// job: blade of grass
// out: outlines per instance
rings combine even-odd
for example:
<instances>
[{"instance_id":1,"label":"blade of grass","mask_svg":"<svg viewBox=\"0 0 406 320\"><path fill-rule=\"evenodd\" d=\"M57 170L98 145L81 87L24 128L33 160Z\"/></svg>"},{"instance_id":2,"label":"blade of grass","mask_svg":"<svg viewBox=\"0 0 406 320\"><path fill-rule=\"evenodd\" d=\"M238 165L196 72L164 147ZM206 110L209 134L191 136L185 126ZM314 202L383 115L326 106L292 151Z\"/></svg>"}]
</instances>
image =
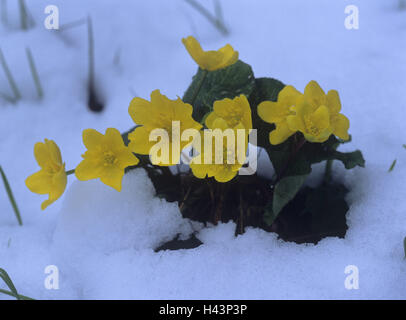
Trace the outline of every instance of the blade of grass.
<instances>
[{"instance_id":1,"label":"blade of grass","mask_svg":"<svg viewBox=\"0 0 406 320\"><path fill-rule=\"evenodd\" d=\"M396 158L392 163L388 171L388 172L392 172L396 164L397 160Z\"/></svg>"},{"instance_id":2,"label":"blade of grass","mask_svg":"<svg viewBox=\"0 0 406 320\"><path fill-rule=\"evenodd\" d=\"M103 107L99 100L97 96L94 79L94 69L95 71L94 62L94 41L92 21L89 15L87 20L88 32L88 105L89 109L93 111L98 112L102 111Z\"/></svg>"},{"instance_id":3,"label":"blade of grass","mask_svg":"<svg viewBox=\"0 0 406 320\"><path fill-rule=\"evenodd\" d=\"M39 78L37 70L33 59L32 54L29 48L27 46L26 50L27 58L28 59L31 72L36 88L39 99L40 98L41 100L43 96L43 92L41 84Z\"/></svg>"},{"instance_id":4,"label":"blade of grass","mask_svg":"<svg viewBox=\"0 0 406 320\"><path fill-rule=\"evenodd\" d=\"M8 287L14 296L19 300L19 295L16 288L15 287L7 272L4 269L0 268L0 277Z\"/></svg>"},{"instance_id":5,"label":"blade of grass","mask_svg":"<svg viewBox=\"0 0 406 320\"><path fill-rule=\"evenodd\" d=\"M201 14L213 24L219 31L225 35L229 33L228 29L226 28L219 13L221 9L217 7L220 6L219 2L216 8L217 17L213 16L208 10L195 0L185 0L186 2Z\"/></svg>"},{"instance_id":6,"label":"blade of grass","mask_svg":"<svg viewBox=\"0 0 406 320\"><path fill-rule=\"evenodd\" d=\"M11 291L3 290L5 289L0 289L0 293L1 293L17 298L19 300L35 300L35 299L22 295L15 296Z\"/></svg>"},{"instance_id":7,"label":"blade of grass","mask_svg":"<svg viewBox=\"0 0 406 320\"><path fill-rule=\"evenodd\" d=\"M72 22L61 25L60 24L59 31L64 31L68 29L69 29L86 24L87 23L87 19L83 18Z\"/></svg>"},{"instance_id":8,"label":"blade of grass","mask_svg":"<svg viewBox=\"0 0 406 320\"><path fill-rule=\"evenodd\" d=\"M406 236L403 241L404 250L405 258L406 260Z\"/></svg>"},{"instance_id":9,"label":"blade of grass","mask_svg":"<svg viewBox=\"0 0 406 320\"><path fill-rule=\"evenodd\" d=\"M0 277L4 282L10 290L11 291L3 290L5 289L0 289L0 293L6 294L14 297L18 300L35 300L31 298L23 295L18 294L17 290L14 284L8 274L4 269L0 268Z\"/></svg>"},{"instance_id":10,"label":"blade of grass","mask_svg":"<svg viewBox=\"0 0 406 320\"><path fill-rule=\"evenodd\" d=\"M1 19L4 26L7 27L8 23L7 12L7 0L1 0Z\"/></svg>"},{"instance_id":11,"label":"blade of grass","mask_svg":"<svg viewBox=\"0 0 406 320\"><path fill-rule=\"evenodd\" d=\"M14 104L16 101L12 98L5 94L1 92L0 93L0 97L9 102Z\"/></svg>"},{"instance_id":12,"label":"blade of grass","mask_svg":"<svg viewBox=\"0 0 406 320\"><path fill-rule=\"evenodd\" d=\"M3 68L7 78L10 86L14 94L14 100L16 101L20 99L21 97L20 91L19 90L11 73L4 56L2 51L0 47L0 62Z\"/></svg>"},{"instance_id":13,"label":"blade of grass","mask_svg":"<svg viewBox=\"0 0 406 320\"><path fill-rule=\"evenodd\" d=\"M10 186L7 178L1 166L0 167L0 174L1 176L6 190L10 201L14 210L16 217L20 226L24 225L23 224L20 213L18 208L14 197Z\"/></svg>"},{"instance_id":14,"label":"blade of grass","mask_svg":"<svg viewBox=\"0 0 406 320\"><path fill-rule=\"evenodd\" d=\"M28 29L27 14L26 6L24 0L19 0L18 5L19 3L20 19L21 27L23 30L27 30Z\"/></svg>"}]
</instances>

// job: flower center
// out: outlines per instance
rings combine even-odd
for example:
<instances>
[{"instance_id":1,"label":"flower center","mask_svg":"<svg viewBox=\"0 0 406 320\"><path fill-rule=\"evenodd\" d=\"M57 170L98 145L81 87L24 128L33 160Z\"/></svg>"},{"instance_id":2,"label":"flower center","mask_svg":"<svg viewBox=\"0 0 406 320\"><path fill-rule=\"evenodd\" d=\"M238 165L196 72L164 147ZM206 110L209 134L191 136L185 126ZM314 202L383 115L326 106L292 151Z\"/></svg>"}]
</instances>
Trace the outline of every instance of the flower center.
<instances>
[{"instance_id":1,"label":"flower center","mask_svg":"<svg viewBox=\"0 0 406 320\"><path fill-rule=\"evenodd\" d=\"M316 126L315 126L313 121L312 121L311 117L307 115L308 116L304 116L304 121L306 128L307 131L313 136L318 136L320 133L320 129Z\"/></svg>"},{"instance_id":2,"label":"flower center","mask_svg":"<svg viewBox=\"0 0 406 320\"><path fill-rule=\"evenodd\" d=\"M104 166L110 166L116 164L118 160L114 154L110 151L105 151L103 154Z\"/></svg>"}]
</instances>

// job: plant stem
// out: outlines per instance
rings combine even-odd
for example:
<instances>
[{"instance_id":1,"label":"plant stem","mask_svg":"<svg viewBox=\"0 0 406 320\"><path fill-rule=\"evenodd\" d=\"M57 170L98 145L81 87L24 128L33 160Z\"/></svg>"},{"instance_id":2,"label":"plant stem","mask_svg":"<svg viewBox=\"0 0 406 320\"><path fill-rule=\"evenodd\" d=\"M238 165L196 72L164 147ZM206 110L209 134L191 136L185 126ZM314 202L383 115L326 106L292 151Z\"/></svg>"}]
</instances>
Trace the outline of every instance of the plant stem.
<instances>
[{"instance_id":1,"label":"plant stem","mask_svg":"<svg viewBox=\"0 0 406 320\"><path fill-rule=\"evenodd\" d=\"M41 84L39 78L38 73L30 50L27 46L26 51L27 57L29 62L30 68L32 75L37 91L38 96L41 100L43 96L43 92Z\"/></svg>"},{"instance_id":2,"label":"plant stem","mask_svg":"<svg viewBox=\"0 0 406 320\"><path fill-rule=\"evenodd\" d=\"M16 202L11 189L10 185L6 176L1 166L0 167L0 174L1 176L6 190L10 201L12 205L13 209L19 224L21 227L23 224L22 219Z\"/></svg>"},{"instance_id":3,"label":"plant stem","mask_svg":"<svg viewBox=\"0 0 406 320\"><path fill-rule=\"evenodd\" d=\"M193 106L198 95L203 85L208 73L208 70L202 70L203 74L201 80L198 85L197 89L195 91L190 103Z\"/></svg>"},{"instance_id":4,"label":"plant stem","mask_svg":"<svg viewBox=\"0 0 406 320\"><path fill-rule=\"evenodd\" d=\"M71 170L66 171L66 175L71 175L71 174L75 173L75 169L71 169Z\"/></svg>"},{"instance_id":5,"label":"plant stem","mask_svg":"<svg viewBox=\"0 0 406 320\"><path fill-rule=\"evenodd\" d=\"M19 90L9 69L1 48L0 49L0 62L3 68L9 83L12 90L14 94L14 100L16 101L20 99L21 97L20 91Z\"/></svg>"},{"instance_id":6,"label":"plant stem","mask_svg":"<svg viewBox=\"0 0 406 320\"><path fill-rule=\"evenodd\" d=\"M227 28L225 26L219 13L221 9L219 9L220 4L218 3L217 2L216 7L217 17L215 17L204 7L201 4L194 0L184 0L195 9L212 23L222 34L227 35L229 32Z\"/></svg>"}]
</instances>

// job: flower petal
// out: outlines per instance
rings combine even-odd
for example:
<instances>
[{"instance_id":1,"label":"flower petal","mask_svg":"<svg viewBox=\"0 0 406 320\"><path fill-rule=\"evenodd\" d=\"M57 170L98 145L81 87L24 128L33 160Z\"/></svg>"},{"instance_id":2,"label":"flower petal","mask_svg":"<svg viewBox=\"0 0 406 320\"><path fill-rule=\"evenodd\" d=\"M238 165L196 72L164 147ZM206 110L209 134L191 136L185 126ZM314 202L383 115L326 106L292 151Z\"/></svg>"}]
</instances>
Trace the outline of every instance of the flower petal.
<instances>
[{"instance_id":1,"label":"flower petal","mask_svg":"<svg viewBox=\"0 0 406 320\"><path fill-rule=\"evenodd\" d=\"M25 181L25 183L28 189L32 192L39 194L45 194L49 193L51 188L52 182L52 176L48 173L43 170L41 170L29 176Z\"/></svg>"},{"instance_id":2,"label":"flower petal","mask_svg":"<svg viewBox=\"0 0 406 320\"><path fill-rule=\"evenodd\" d=\"M341 104L338 92L335 90L330 90L327 94L327 104L330 111L330 113L339 113L341 109Z\"/></svg>"},{"instance_id":3,"label":"flower petal","mask_svg":"<svg viewBox=\"0 0 406 320\"><path fill-rule=\"evenodd\" d=\"M149 141L149 139L150 131L146 128L142 126L138 127L128 135L130 142L128 146L132 152L139 154L143 154L144 155L149 154L150 150L150 148L157 142L155 141Z\"/></svg>"},{"instance_id":4,"label":"flower petal","mask_svg":"<svg viewBox=\"0 0 406 320\"><path fill-rule=\"evenodd\" d=\"M332 124L333 130L333 134L344 140L348 140L349 138L348 131L350 124L349 119L345 116L343 114L339 114L333 119L335 120Z\"/></svg>"},{"instance_id":5,"label":"flower petal","mask_svg":"<svg viewBox=\"0 0 406 320\"><path fill-rule=\"evenodd\" d=\"M103 144L104 140L104 135L94 129L84 129L82 135L83 142L86 148L89 149L96 148Z\"/></svg>"},{"instance_id":6,"label":"flower petal","mask_svg":"<svg viewBox=\"0 0 406 320\"><path fill-rule=\"evenodd\" d=\"M101 171L101 165L93 159L85 159L79 163L75 170L75 176L76 176L78 180L85 181L93 179L100 177Z\"/></svg>"},{"instance_id":7,"label":"flower petal","mask_svg":"<svg viewBox=\"0 0 406 320\"><path fill-rule=\"evenodd\" d=\"M148 101L144 99L137 97L135 97L130 103L128 110L129 113L132 119L135 123L139 125L143 125L149 122L151 118L151 103Z\"/></svg>"},{"instance_id":8,"label":"flower petal","mask_svg":"<svg viewBox=\"0 0 406 320\"><path fill-rule=\"evenodd\" d=\"M109 166L111 167L107 167L103 168L100 179L103 183L115 189L120 192L122 188L122 179L124 174L124 170L119 168L115 166Z\"/></svg>"},{"instance_id":9,"label":"flower petal","mask_svg":"<svg viewBox=\"0 0 406 320\"><path fill-rule=\"evenodd\" d=\"M269 135L270 143L273 145L277 145L285 141L296 132L291 130L290 129L286 121L284 121L276 124L276 128L272 131L271 131Z\"/></svg>"}]
</instances>

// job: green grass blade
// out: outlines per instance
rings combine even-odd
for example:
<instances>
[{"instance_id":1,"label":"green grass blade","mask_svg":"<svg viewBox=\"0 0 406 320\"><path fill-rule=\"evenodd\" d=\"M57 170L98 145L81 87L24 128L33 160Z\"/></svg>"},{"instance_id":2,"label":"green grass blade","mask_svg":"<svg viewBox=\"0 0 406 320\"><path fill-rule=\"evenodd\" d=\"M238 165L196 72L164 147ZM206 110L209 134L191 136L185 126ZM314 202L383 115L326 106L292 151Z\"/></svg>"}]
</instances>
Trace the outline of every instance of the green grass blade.
<instances>
[{"instance_id":1,"label":"green grass blade","mask_svg":"<svg viewBox=\"0 0 406 320\"><path fill-rule=\"evenodd\" d=\"M41 84L39 78L38 74L34 61L31 51L27 46L26 50L27 58L28 59L31 72L37 91L38 96L41 100L43 96L43 92Z\"/></svg>"},{"instance_id":2,"label":"green grass blade","mask_svg":"<svg viewBox=\"0 0 406 320\"><path fill-rule=\"evenodd\" d=\"M227 28L226 28L222 20L221 21L222 17L218 15L221 9L217 7L216 9L216 13L217 17L215 17L204 7L198 2L194 0L184 0L197 11L201 14L210 22L222 33L226 36L229 32Z\"/></svg>"},{"instance_id":3,"label":"green grass blade","mask_svg":"<svg viewBox=\"0 0 406 320\"><path fill-rule=\"evenodd\" d=\"M28 17L26 7L24 0L19 0L19 7L20 15L21 27L23 30L27 30L28 28Z\"/></svg>"},{"instance_id":4,"label":"green grass blade","mask_svg":"<svg viewBox=\"0 0 406 320\"><path fill-rule=\"evenodd\" d=\"M396 164L397 160L396 158L392 163L388 171L388 172L392 172Z\"/></svg>"},{"instance_id":5,"label":"green grass blade","mask_svg":"<svg viewBox=\"0 0 406 320\"><path fill-rule=\"evenodd\" d=\"M4 26L7 27L8 23L7 10L7 1L5 0L1 0L1 20Z\"/></svg>"},{"instance_id":6,"label":"green grass blade","mask_svg":"<svg viewBox=\"0 0 406 320\"><path fill-rule=\"evenodd\" d=\"M19 300L20 300L19 295L16 288L15 287L11 279L8 274L4 269L0 268L0 277L8 287L14 296Z\"/></svg>"},{"instance_id":7,"label":"green grass blade","mask_svg":"<svg viewBox=\"0 0 406 320\"><path fill-rule=\"evenodd\" d=\"M17 296L10 291L4 290L5 289L0 289L0 293L1 293L17 298L19 300L36 300L34 299L23 295L19 295Z\"/></svg>"},{"instance_id":8,"label":"green grass blade","mask_svg":"<svg viewBox=\"0 0 406 320\"><path fill-rule=\"evenodd\" d=\"M10 201L14 210L16 217L20 226L24 225L23 224L21 217L20 212L17 205L11 189L10 185L6 176L1 166L0 167L0 174L1 176L8 195Z\"/></svg>"},{"instance_id":9,"label":"green grass blade","mask_svg":"<svg viewBox=\"0 0 406 320\"><path fill-rule=\"evenodd\" d=\"M0 62L3 68L6 75L7 79L14 94L14 98L16 101L20 99L22 97L21 96L20 92L12 75L6 61L2 51L0 47Z\"/></svg>"},{"instance_id":10,"label":"green grass blade","mask_svg":"<svg viewBox=\"0 0 406 320\"><path fill-rule=\"evenodd\" d=\"M21 295L18 293L16 288L8 274L4 269L0 268L0 277L4 282L10 290L10 291L2 289L0 289L0 293L1 293L14 297L18 300L33 300L35 299L22 295Z\"/></svg>"}]
</instances>

